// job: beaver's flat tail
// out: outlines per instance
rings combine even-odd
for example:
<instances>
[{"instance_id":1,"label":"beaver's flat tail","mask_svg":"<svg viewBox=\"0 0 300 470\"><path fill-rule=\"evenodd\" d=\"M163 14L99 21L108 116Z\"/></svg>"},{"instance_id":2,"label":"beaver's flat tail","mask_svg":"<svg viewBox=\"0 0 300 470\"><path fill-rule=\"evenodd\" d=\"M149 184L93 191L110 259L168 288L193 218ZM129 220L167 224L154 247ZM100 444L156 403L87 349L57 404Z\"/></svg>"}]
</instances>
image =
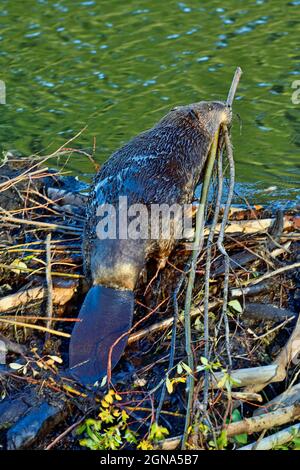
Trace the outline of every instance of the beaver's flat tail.
<instances>
[{"instance_id":1,"label":"beaver's flat tail","mask_svg":"<svg viewBox=\"0 0 300 470\"><path fill-rule=\"evenodd\" d=\"M75 379L86 386L92 386L107 374L107 368L109 351L111 347L117 339L131 328L134 305L134 296L132 291L124 290L119 290L96 285L91 288L88 293L81 308L79 316L80 322L76 323L72 333L69 349L69 366L70 372ZM112 352L112 368L117 364L126 346L127 340L127 335L115 345Z\"/></svg>"}]
</instances>

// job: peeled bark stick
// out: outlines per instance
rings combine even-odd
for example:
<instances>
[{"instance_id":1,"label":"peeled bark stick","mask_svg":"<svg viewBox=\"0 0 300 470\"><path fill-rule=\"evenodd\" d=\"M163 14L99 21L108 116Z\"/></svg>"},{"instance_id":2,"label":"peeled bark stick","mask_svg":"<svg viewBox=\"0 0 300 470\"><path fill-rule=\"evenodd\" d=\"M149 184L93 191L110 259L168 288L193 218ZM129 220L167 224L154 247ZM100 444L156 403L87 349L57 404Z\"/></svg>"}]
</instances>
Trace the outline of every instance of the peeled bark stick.
<instances>
[{"instance_id":1,"label":"peeled bark stick","mask_svg":"<svg viewBox=\"0 0 300 470\"><path fill-rule=\"evenodd\" d=\"M234 288L230 290L230 296L233 298L240 297L244 297L242 296L248 297L255 296L262 293L270 291L274 285L274 284L269 281L266 281L266 282L251 286L242 288Z\"/></svg>"},{"instance_id":2,"label":"peeled bark stick","mask_svg":"<svg viewBox=\"0 0 300 470\"><path fill-rule=\"evenodd\" d=\"M239 67L237 67L234 75L226 101L228 105L232 106L236 92L242 73L242 69Z\"/></svg>"},{"instance_id":3,"label":"peeled bark stick","mask_svg":"<svg viewBox=\"0 0 300 470\"><path fill-rule=\"evenodd\" d=\"M45 272L38 269L28 268L24 268L20 266L8 265L1 263L0 264L0 269L10 270L16 272L16 271L21 272L35 273L36 274L43 275ZM58 272L52 271L52 276L56 276L61 277L76 279L84 278L84 275L78 274L73 274L65 272Z\"/></svg>"},{"instance_id":4,"label":"peeled bark stick","mask_svg":"<svg viewBox=\"0 0 300 470\"><path fill-rule=\"evenodd\" d=\"M0 313L6 312L9 310L15 309L28 304L45 299L47 294L47 289L43 286L35 287L20 291L10 295L4 297L0 299ZM53 287L53 303L61 306L66 304L73 296L79 283L72 282L63 286L58 285Z\"/></svg>"},{"instance_id":5,"label":"peeled bark stick","mask_svg":"<svg viewBox=\"0 0 300 470\"><path fill-rule=\"evenodd\" d=\"M251 252L244 249L244 250L231 256L230 257L230 266L231 270L239 269L239 268L244 266L249 263L257 259L261 259L272 266L273 266L273 263L269 262L267 258L252 251ZM269 253L270 257L275 258L282 254L286 252L286 251L292 242L286 242L282 248L277 248ZM218 263L212 271L214 276L224 273L225 267L224 263Z\"/></svg>"},{"instance_id":6,"label":"peeled bark stick","mask_svg":"<svg viewBox=\"0 0 300 470\"><path fill-rule=\"evenodd\" d=\"M253 393L239 392L235 392L231 391L230 393L231 397L232 398L236 400L244 401L263 402L263 399L261 395L259 394Z\"/></svg>"},{"instance_id":7,"label":"peeled bark stick","mask_svg":"<svg viewBox=\"0 0 300 470\"><path fill-rule=\"evenodd\" d=\"M288 407L284 407L275 411L263 414L259 416L250 417L237 422L229 424L226 428L226 433L229 438L236 435L245 433L247 434L251 434L276 427L292 422L300 417L300 405L296 404Z\"/></svg>"},{"instance_id":8,"label":"peeled bark stick","mask_svg":"<svg viewBox=\"0 0 300 470\"><path fill-rule=\"evenodd\" d=\"M293 405L300 402L300 383L299 383L288 389L279 395L259 409L255 410L254 416L258 416L267 412L275 411L276 409L284 407Z\"/></svg>"},{"instance_id":9,"label":"peeled bark stick","mask_svg":"<svg viewBox=\"0 0 300 470\"><path fill-rule=\"evenodd\" d=\"M276 376L278 365L273 363L272 365L234 370L230 373L231 378L237 383L232 384L232 388L238 388L243 387L254 384L262 384L269 383L269 381L277 381L272 379ZM214 389L218 388L218 383L224 376L224 372L216 372L212 377L212 386ZM253 390L246 391L253 393Z\"/></svg>"},{"instance_id":10,"label":"peeled bark stick","mask_svg":"<svg viewBox=\"0 0 300 470\"><path fill-rule=\"evenodd\" d=\"M300 343L300 318L299 316L296 325L290 338L286 344L282 349L280 353L272 365L276 367L276 374L267 382L262 382L261 385L249 385L246 391L256 393L260 391L264 388L270 383L283 381L286 377L288 367L292 363L295 365L299 363Z\"/></svg>"},{"instance_id":11,"label":"peeled bark stick","mask_svg":"<svg viewBox=\"0 0 300 470\"><path fill-rule=\"evenodd\" d=\"M238 449L239 451L260 450L268 450L272 449L277 446L285 444L293 440L295 434L300 433L300 423L297 423L283 430L269 436L263 439L259 442L255 442L246 446L242 447Z\"/></svg>"}]
</instances>

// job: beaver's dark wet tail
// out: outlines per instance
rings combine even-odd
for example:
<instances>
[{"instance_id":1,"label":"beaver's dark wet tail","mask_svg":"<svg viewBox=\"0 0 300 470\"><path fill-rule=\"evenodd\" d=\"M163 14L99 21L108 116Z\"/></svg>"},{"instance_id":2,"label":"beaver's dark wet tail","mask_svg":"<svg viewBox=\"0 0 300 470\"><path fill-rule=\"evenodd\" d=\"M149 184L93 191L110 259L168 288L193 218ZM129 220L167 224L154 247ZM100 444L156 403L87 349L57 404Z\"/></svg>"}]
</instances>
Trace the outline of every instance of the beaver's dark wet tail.
<instances>
[{"instance_id":1,"label":"beaver's dark wet tail","mask_svg":"<svg viewBox=\"0 0 300 470\"><path fill-rule=\"evenodd\" d=\"M75 379L86 386L92 386L100 379L106 375L107 371L108 357L110 348L120 336L127 332L131 328L134 306L134 295L132 291L126 290L119 290L97 285L91 288L88 293L81 308L79 316L80 322L76 323L72 333L69 350L69 366L70 372ZM113 349L112 354L112 368L116 365L125 348L128 337L126 336L119 341Z\"/></svg>"}]
</instances>

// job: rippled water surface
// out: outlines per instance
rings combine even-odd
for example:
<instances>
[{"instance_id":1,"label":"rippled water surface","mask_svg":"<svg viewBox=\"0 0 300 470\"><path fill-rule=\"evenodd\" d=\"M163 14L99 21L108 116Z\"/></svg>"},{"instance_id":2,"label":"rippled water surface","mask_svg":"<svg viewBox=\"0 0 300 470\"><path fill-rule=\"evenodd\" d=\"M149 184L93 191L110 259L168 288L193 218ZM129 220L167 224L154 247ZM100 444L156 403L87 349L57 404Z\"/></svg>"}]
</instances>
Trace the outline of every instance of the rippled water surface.
<instances>
[{"instance_id":1,"label":"rippled water surface","mask_svg":"<svg viewBox=\"0 0 300 470\"><path fill-rule=\"evenodd\" d=\"M277 186L266 198L299 199L300 149L300 104L292 104L293 82L300 79L300 1L273 0L187 1L130 0L125 2L114 0L87 1L69 0L58 1L46 0L2 0L0 7L0 79L5 81L7 89L7 106L1 106L0 139L2 149L16 148L24 152L48 152L58 147L87 125L87 129L78 138L75 145L81 148L91 148L95 139L97 147L96 157L101 163L117 148L131 137L150 127L173 106L203 99L225 99L236 64L245 70L234 108L236 115L233 133L237 171L238 190L263 198L265 188ZM88 174L93 171L87 159L74 157L68 164L73 173Z\"/></svg>"}]
</instances>

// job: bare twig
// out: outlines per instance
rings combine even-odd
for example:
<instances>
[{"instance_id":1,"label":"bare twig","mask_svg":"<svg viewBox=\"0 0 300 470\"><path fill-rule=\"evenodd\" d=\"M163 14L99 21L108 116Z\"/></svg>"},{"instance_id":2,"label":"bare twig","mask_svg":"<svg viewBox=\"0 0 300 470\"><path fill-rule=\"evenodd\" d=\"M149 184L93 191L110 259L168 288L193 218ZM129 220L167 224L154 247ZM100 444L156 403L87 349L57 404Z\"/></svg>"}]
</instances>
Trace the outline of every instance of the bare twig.
<instances>
[{"instance_id":1,"label":"bare twig","mask_svg":"<svg viewBox=\"0 0 300 470\"><path fill-rule=\"evenodd\" d=\"M14 320L4 319L0 317L0 322L2 323L6 323L12 325L33 329L43 332L48 332L55 335L64 337L69 338L70 338L70 334L55 330L44 327L38 325L21 322Z\"/></svg>"},{"instance_id":2,"label":"bare twig","mask_svg":"<svg viewBox=\"0 0 300 470\"><path fill-rule=\"evenodd\" d=\"M49 330L51 326L51 321L50 319L53 315L53 287L51 271L52 269L51 262L52 264L51 255L51 234L50 232L47 236L46 241L46 273L47 295L47 299L46 314L47 318L46 325L47 329ZM48 340L50 336L49 332L46 332L45 339L46 342Z\"/></svg>"},{"instance_id":3,"label":"bare twig","mask_svg":"<svg viewBox=\"0 0 300 470\"><path fill-rule=\"evenodd\" d=\"M0 222L17 223L15 224L26 225L32 225L37 227L44 228L51 230L60 231L78 234L82 233L82 228L75 227L64 225L55 224L37 221L35 221L24 219L15 218L13 217L2 216L1 215Z\"/></svg>"},{"instance_id":4,"label":"bare twig","mask_svg":"<svg viewBox=\"0 0 300 470\"><path fill-rule=\"evenodd\" d=\"M252 279L243 283L246 285L250 285L252 286L257 284L265 280L287 271L296 269L300 268L300 262L298 262L279 268L278 269L271 272L267 273L262 276L255 279Z\"/></svg>"}]
</instances>

